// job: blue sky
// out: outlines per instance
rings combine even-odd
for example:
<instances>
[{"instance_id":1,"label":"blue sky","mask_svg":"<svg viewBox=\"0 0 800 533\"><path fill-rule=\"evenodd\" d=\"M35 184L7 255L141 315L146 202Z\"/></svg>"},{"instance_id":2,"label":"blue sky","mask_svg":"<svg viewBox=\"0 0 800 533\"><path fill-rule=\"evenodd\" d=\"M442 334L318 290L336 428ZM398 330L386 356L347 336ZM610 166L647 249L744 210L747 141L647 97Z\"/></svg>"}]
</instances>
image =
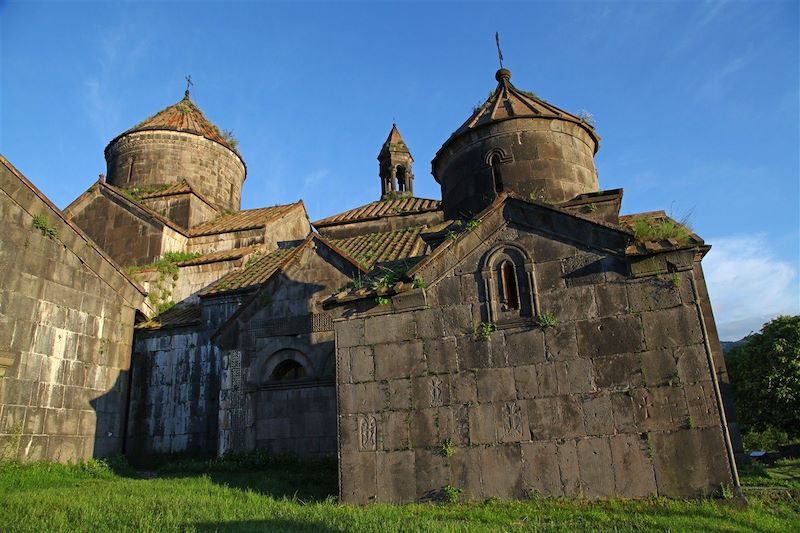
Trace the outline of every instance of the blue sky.
<instances>
[{"instance_id":1,"label":"blue sky","mask_svg":"<svg viewBox=\"0 0 800 533\"><path fill-rule=\"evenodd\" d=\"M662 209L688 221L714 247L703 262L722 339L737 339L779 313L800 313L798 270L800 259L800 51L798 2L425 2L292 2L0 2L0 151L59 206L64 208L105 170L103 149L114 136L182 97L187 73L193 77L192 97L212 122L235 133L248 168L242 207L251 208L303 199L312 220L377 199L380 193L376 156L394 118L415 158L415 194L439 199L440 191L430 175L430 160L443 142L495 85L496 55L493 32L500 31L506 66L513 71L512 83L570 111L589 110L603 139L596 159L602 188L625 188L623 213Z\"/></svg>"}]
</instances>

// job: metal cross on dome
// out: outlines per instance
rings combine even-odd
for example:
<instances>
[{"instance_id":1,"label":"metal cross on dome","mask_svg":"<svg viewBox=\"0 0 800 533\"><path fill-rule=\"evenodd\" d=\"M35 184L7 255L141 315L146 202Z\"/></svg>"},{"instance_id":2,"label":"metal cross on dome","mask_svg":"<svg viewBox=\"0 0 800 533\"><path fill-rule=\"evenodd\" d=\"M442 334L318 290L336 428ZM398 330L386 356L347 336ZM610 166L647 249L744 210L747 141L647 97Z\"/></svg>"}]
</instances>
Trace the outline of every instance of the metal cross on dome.
<instances>
[{"instance_id":1,"label":"metal cross on dome","mask_svg":"<svg viewBox=\"0 0 800 533\"><path fill-rule=\"evenodd\" d=\"M503 55L501 50L500 43L499 32L496 32L496 46L497 48L500 67L502 70L503 66Z\"/></svg>"},{"instance_id":2,"label":"metal cross on dome","mask_svg":"<svg viewBox=\"0 0 800 533\"><path fill-rule=\"evenodd\" d=\"M191 75L187 75L185 78L187 82L186 91L185 90L187 97L189 94L189 90L190 86L193 86L193 81L192 83Z\"/></svg>"}]
</instances>

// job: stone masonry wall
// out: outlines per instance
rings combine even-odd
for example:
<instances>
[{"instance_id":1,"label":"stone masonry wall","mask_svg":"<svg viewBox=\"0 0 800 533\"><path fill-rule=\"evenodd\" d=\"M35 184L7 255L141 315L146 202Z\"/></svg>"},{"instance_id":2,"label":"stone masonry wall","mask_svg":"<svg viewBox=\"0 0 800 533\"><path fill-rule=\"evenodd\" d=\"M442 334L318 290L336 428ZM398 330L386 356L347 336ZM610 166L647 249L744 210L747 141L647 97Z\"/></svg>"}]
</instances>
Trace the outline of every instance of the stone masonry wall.
<instances>
[{"instance_id":1,"label":"stone masonry wall","mask_svg":"<svg viewBox=\"0 0 800 533\"><path fill-rule=\"evenodd\" d=\"M220 452L263 450L275 453L290 453L303 456L333 456L336 452L336 413L335 408L333 315L322 308L322 301L350 280L355 268L316 239L306 243L292 262L268 281L235 321L227 325L218 342L226 351L223 361L220 424ZM275 368L289 360L299 364L303 367L303 377L279 380L274 374Z\"/></svg>"},{"instance_id":2,"label":"stone masonry wall","mask_svg":"<svg viewBox=\"0 0 800 533\"><path fill-rule=\"evenodd\" d=\"M210 337L217 327L233 313L241 302L239 298L223 298L206 304L202 310L200 325L154 330L137 330L135 336L127 453L133 461L142 461L153 455L166 454L185 454L197 456L213 456L216 450L219 392L220 352L210 341Z\"/></svg>"},{"instance_id":3,"label":"stone masonry wall","mask_svg":"<svg viewBox=\"0 0 800 533\"><path fill-rule=\"evenodd\" d=\"M113 200L99 193L79 212L74 213L72 220L103 250L121 265L147 264L163 254L163 240L164 224L154 220L144 220Z\"/></svg>"},{"instance_id":4,"label":"stone masonry wall","mask_svg":"<svg viewBox=\"0 0 800 533\"><path fill-rule=\"evenodd\" d=\"M193 187L221 209L238 212L241 205L241 191L246 172L242 159L234 152L218 143L195 134L159 130L134 132L121 136L106 147L107 182L121 188L142 188L172 184L185 178Z\"/></svg>"},{"instance_id":5,"label":"stone masonry wall","mask_svg":"<svg viewBox=\"0 0 800 533\"><path fill-rule=\"evenodd\" d=\"M709 362L691 270L676 272L672 277L632 279L620 258L509 227L495 234L426 292L430 307L376 316L360 315L336 322L340 489L342 502L409 501L440 498L446 486L460 490L464 499L521 498L532 495L642 498L654 495L697 497L734 484ZM494 331L484 329L487 299L481 287L480 260L492 243L515 243L531 253L540 314L553 314L558 323L544 330L532 324Z\"/></svg>"},{"instance_id":6,"label":"stone masonry wall","mask_svg":"<svg viewBox=\"0 0 800 533\"><path fill-rule=\"evenodd\" d=\"M68 223L51 203L0 157L0 224L4 228L0 245L0 455L5 459L75 461L121 453L135 309L145 297L75 226Z\"/></svg>"}]
</instances>

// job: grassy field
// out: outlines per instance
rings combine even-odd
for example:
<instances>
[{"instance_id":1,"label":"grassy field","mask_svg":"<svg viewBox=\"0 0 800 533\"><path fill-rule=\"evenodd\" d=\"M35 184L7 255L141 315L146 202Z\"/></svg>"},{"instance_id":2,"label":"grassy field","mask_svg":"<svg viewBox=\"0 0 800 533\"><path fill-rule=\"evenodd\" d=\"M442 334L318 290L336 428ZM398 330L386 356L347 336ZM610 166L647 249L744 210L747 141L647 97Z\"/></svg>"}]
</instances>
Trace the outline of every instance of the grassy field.
<instances>
[{"instance_id":1,"label":"grassy field","mask_svg":"<svg viewBox=\"0 0 800 533\"><path fill-rule=\"evenodd\" d=\"M448 504L378 505L359 507L335 504L336 464L302 464L286 461L251 464L244 462L183 463L164 466L149 472L136 472L120 464L110 466L94 460L85 464L68 466L43 463L30 465L0 464L0 531L323 531L478 531L523 530L567 531L603 530L620 531L643 530L680 531L800 531L800 461L784 462L771 469L749 468L743 477L751 505L744 507L731 500L703 501L679 501L663 499L600 502L553 500L535 500L523 502L490 501L482 504ZM757 487L780 486L784 489L768 491Z\"/></svg>"}]
</instances>

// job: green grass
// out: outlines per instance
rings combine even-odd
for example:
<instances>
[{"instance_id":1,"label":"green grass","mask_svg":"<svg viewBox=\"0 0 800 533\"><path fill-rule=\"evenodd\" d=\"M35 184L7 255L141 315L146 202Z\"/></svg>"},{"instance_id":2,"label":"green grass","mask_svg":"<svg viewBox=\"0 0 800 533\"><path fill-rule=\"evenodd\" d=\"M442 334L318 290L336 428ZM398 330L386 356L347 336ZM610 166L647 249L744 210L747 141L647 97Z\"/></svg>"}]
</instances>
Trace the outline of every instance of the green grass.
<instances>
[{"instance_id":1,"label":"green grass","mask_svg":"<svg viewBox=\"0 0 800 533\"><path fill-rule=\"evenodd\" d=\"M776 463L774 467L765 467L754 463L740 468L741 482L744 487L751 486L780 487L800 490L800 460L795 459L793 460L781 460Z\"/></svg>"},{"instance_id":2,"label":"green grass","mask_svg":"<svg viewBox=\"0 0 800 533\"><path fill-rule=\"evenodd\" d=\"M501 530L592 531L785 531L800 530L800 502L797 495L766 499L751 499L751 505L745 508L726 501L683 501L658 498L642 501L611 501L601 502L535 499L524 502L491 501L477 504L429 504L353 506L335 504L336 467L333 463L303 464L289 461L254 464L240 463L231 465L223 462L187 463L161 467L145 475L118 467L117 474L98 460L80 465L67 466L42 463L29 465L7 464L0 466L0 530L5 531L363 531L496 531ZM797 475L797 462L779 465L782 475Z\"/></svg>"}]
</instances>

